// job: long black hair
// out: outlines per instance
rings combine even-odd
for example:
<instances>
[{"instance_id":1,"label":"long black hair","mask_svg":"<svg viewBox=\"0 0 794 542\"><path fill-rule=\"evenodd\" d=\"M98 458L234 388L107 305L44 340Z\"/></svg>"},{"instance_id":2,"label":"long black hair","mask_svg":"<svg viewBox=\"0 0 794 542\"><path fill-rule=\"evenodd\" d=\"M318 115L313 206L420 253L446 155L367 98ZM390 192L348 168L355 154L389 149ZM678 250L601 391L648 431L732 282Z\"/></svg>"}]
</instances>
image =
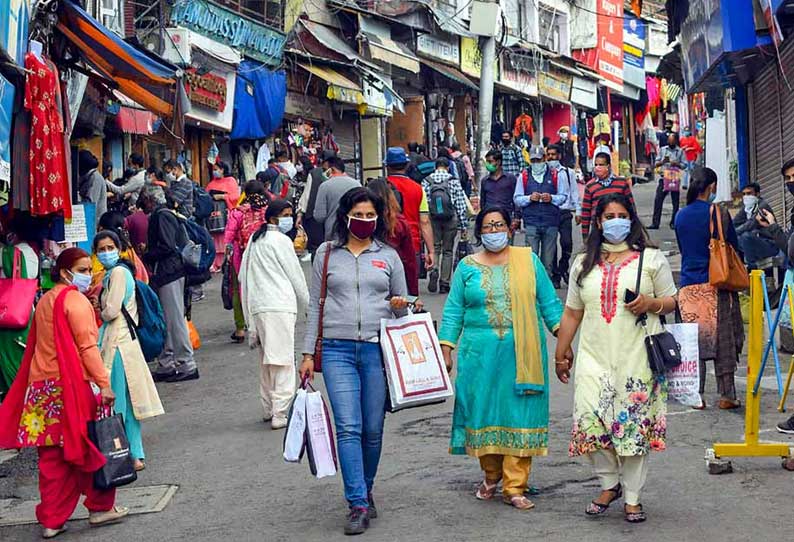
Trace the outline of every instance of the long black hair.
<instances>
[{"instance_id":1,"label":"long black hair","mask_svg":"<svg viewBox=\"0 0 794 542\"><path fill-rule=\"evenodd\" d=\"M105 239L110 239L114 244L117 249L121 252L122 242L119 236L112 230L107 229L98 232L95 236L93 242L93 251L96 255L99 243L99 242ZM136 271L134 262L124 258L120 258L119 262L127 267L134 276Z\"/></svg>"},{"instance_id":2,"label":"long black hair","mask_svg":"<svg viewBox=\"0 0 794 542\"><path fill-rule=\"evenodd\" d=\"M634 206L624 194L609 194L598 199L591 221L590 231L583 250L584 256L581 272L577 278L577 285L581 288L583 280L601 260L601 249L604 241L602 230L597 227L597 223L608 205L615 203L622 206L627 210L631 224L631 229L625 241L632 250L640 251L646 248L655 248L655 244L651 242L644 227L637 214Z\"/></svg>"},{"instance_id":3,"label":"long black hair","mask_svg":"<svg viewBox=\"0 0 794 542\"><path fill-rule=\"evenodd\" d=\"M705 167L697 167L694 171L691 176L689 187L687 193L687 205L694 203L712 184L716 184L718 180L716 173L712 169Z\"/></svg>"},{"instance_id":4,"label":"long black hair","mask_svg":"<svg viewBox=\"0 0 794 542\"><path fill-rule=\"evenodd\" d=\"M256 242L262 237L266 235L269 222L273 217L277 217L286 209L294 207L289 201L282 199L274 199L268 206L265 213L265 221L253 235L252 242Z\"/></svg>"},{"instance_id":5,"label":"long black hair","mask_svg":"<svg viewBox=\"0 0 794 542\"><path fill-rule=\"evenodd\" d=\"M479 212L475 219L474 235L478 245L482 243L482 236L481 231L485 216L491 213L499 213L507 225L510 226L511 220L509 211L502 207L493 205L487 207Z\"/></svg>"},{"instance_id":6,"label":"long black hair","mask_svg":"<svg viewBox=\"0 0 794 542\"><path fill-rule=\"evenodd\" d=\"M384 214L384 210L385 206L383 198L371 190L365 187L356 187L351 189L342 196L337 212L334 233L339 246L343 246L347 243L349 238L348 221L348 216L354 206L360 203L367 202L371 202L373 205L377 214L377 223L373 238L379 241L383 242L387 231Z\"/></svg>"},{"instance_id":7,"label":"long black hair","mask_svg":"<svg viewBox=\"0 0 794 542\"><path fill-rule=\"evenodd\" d=\"M98 226L103 230L109 230L115 233L120 240L121 243L120 248L121 251L125 251L131 248L132 244L125 226L125 217L123 213L119 211L109 211L100 216Z\"/></svg>"}]
</instances>

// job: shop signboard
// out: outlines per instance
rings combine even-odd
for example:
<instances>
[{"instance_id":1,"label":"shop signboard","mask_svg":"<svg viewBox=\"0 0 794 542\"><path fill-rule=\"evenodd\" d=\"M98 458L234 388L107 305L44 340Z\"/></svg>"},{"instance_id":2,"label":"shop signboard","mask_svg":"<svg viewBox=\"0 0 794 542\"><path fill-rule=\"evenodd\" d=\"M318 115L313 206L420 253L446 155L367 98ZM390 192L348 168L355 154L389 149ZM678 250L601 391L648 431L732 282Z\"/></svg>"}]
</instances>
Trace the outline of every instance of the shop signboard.
<instances>
[{"instance_id":1,"label":"shop signboard","mask_svg":"<svg viewBox=\"0 0 794 542\"><path fill-rule=\"evenodd\" d=\"M539 93L543 96L561 102L568 103L570 99L572 83L572 76L551 70L539 72L537 85Z\"/></svg>"},{"instance_id":2,"label":"shop signboard","mask_svg":"<svg viewBox=\"0 0 794 542\"><path fill-rule=\"evenodd\" d=\"M171 24L188 28L214 40L237 49L244 55L271 66L280 65L286 38L285 34L275 29L254 21L232 11L204 0L177 0L171 11Z\"/></svg>"},{"instance_id":3,"label":"shop signboard","mask_svg":"<svg viewBox=\"0 0 794 542\"><path fill-rule=\"evenodd\" d=\"M512 67L510 62L503 60L500 64L500 75L499 79L500 83L518 92L528 96L534 97L538 96L538 81L534 74L530 71L520 68L516 68Z\"/></svg>"},{"instance_id":4,"label":"shop signboard","mask_svg":"<svg viewBox=\"0 0 794 542\"><path fill-rule=\"evenodd\" d=\"M644 70L644 57L646 46L647 25L642 21L631 13L627 13L624 18L623 27L623 40L624 64L636 67Z\"/></svg>"},{"instance_id":5,"label":"shop signboard","mask_svg":"<svg viewBox=\"0 0 794 542\"><path fill-rule=\"evenodd\" d=\"M0 181L4 184L10 182L11 175L10 166L11 155L10 140L15 89L15 87L6 79L0 74Z\"/></svg>"},{"instance_id":6,"label":"shop signboard","mask_svg":"<svg viewBox=\"0 0 794 542\"><path fill-rule=\"evenodd\" d=\"M186 89L190 100L192 104L201 106L216 111L221 112L226 108L227 95L226 78L210 73L201 74L194 68L186 69Z\"/></svg>"},{"instance_id":7,"label":"shop signboard","mask_svg":"<svg viewBox=\"0 0 794 542\"><path fill-rule=\"evenodd\" d=\"M621 22L624 10L623 5L623 0L598 0L597 11L597 22L598 40L596 69L609 87L620 92L623 88L623 26Z\"/></svg>"},{"instance_id":8,"label":"shop signboard","mask_svg":"<svg viewBox=\"0 0 794 542\"><path fill-rule=\"evenodd\" d=\"M460 37L460 68L462 72L478 79L481 77L482 55L477 38ZM494 62L494 78L498 78L499 73L498 68L498 62Z\"/></svg>"},{"instance_id":9,"label":"shop signboard","mask_svg":"<svg viewBox=\"0 0 794 542\"><path fill-rule=\"evenodd\" d=\"M419 55L439 60L443 62L457 67L460 63L460 45L458 36L446 35L418 34L416 44L416 50Z\"/></svg>"},{"instance_id":10,"label":"shop signboard","mask_svg":"<svg viewBox=\"0 0 794 542\"><path fill-rule=\"evenodd\" d=\"M29 0L0 0L0 45L19 66L24 65L24 56L27 51L30 4Z\"/></svg>"},{"instance_id":11,"label":"shop signboard","mask_svg":"<svg viewBox=\"0 0 794 542\"><path fill-rule=\"evenodd\" d=\"M718 61L725 51L724 46L724 31L723 27L720 0L693 0L690 4L688 16L682 25L679 39L682 49L682 67L687 90L695 87L703 78L710 67ZM752 18L751 9L747 15Z\"/></svg>"}]
</instances>

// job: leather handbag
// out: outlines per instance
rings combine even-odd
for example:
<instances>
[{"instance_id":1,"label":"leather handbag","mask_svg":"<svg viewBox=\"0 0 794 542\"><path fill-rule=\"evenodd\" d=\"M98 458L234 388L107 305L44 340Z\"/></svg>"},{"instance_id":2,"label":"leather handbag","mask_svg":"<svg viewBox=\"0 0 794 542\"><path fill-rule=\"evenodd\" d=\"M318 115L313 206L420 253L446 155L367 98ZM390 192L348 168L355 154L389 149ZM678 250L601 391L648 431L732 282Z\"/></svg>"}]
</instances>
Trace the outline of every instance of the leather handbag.
<instances>
[{"instance_id":1,"label":"leather handbag","mask_svg":"<svg viewBox=\"0 0 794 542\"><path fill-rule=\"evenodd\" d=\"M637 317L637 323L642 326L646 334L645 341L645 345L649 363L652 373L657 377L664 376L666 372L682 364L681 350L680 346L673 335L668 331L664 330L660 333L654 334L650 334L647 327L647 314L643 313ZM638 271L635 289L635 293L639 296L640 290L644 256L644 249L640 254ZM664 316L659 316L663 326L666 322ZM677 317L680 319L680 314L676 308Z\"/></svg>"},{"instance_id":2,"label":"leather handbag","mask_svg":"<svg viewBox=\"0 0 794 542\"><path fill-rule=\"evenodd\" d=\"M11 278L0 278L0 329L25 329L29 323L38 287L38 281L34 279L21 278L21 251L14 247L13 266Z\"/></svg>"},{"instance_id":3,"label":"leather handbag","mask_svg":"<svg viewBox=\"0 0 794 542\"><path fill-rule=\"evenodd\" d=\"M327 286L329 261L332 248L328 243L324 257L321 281L321 288L319 302L319 310L318 331L315 343L314 354L313 358L314 362L314 372L322 372L322 354L323 330L324 308L327 296Z\"/></svg>"},{"instance_id":4,"label":"leather handbag","mask_svg":"<svg viewBox=\"0 0 794 542\"><path fill-rule=\"evenodd\" d=\"M710 209L710 233L709 256L709 283L718 290L741 291L749 289L749 276L745 267L735 250L725 239L722 221L722 210L713 204Z\"/></svg>"}]
</instances>

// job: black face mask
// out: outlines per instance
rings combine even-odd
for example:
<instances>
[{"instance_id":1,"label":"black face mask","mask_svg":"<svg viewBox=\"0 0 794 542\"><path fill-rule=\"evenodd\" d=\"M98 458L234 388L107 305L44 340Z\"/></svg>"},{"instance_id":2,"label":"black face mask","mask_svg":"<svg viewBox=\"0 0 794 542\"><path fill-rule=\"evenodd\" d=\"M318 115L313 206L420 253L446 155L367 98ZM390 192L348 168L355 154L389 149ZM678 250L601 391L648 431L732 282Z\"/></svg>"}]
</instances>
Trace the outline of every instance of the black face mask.
<instances>
[{"instance_id":1,"label":"black face mask","mask_svg":"<svg viewBox=\"0 0 794 542\"><path fill-rule=\"evenodd\" d=\"M790 194L794 195L794 183L786 183L786 186Z\"/></svg>"},{"instance_id":2,"label":"black face mask","mask_svg":"<svg viewBox=\"0 0 794 542\"><path fill-rule=\"evenodd\" d=\"M511 140L507 139L508 140L503 139L502 142L503 145L505 146L509 146L511 144Z\"/></svg>"}]
</instances>

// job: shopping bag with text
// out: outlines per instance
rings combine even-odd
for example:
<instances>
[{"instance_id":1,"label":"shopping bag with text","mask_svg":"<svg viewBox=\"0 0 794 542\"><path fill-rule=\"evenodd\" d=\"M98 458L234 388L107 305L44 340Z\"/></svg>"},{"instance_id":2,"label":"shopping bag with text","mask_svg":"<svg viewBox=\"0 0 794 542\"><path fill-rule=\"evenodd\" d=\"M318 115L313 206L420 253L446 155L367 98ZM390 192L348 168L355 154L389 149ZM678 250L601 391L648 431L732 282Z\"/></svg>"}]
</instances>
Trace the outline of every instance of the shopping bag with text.
<instances>
[{"instance_id":1,"label":"shopping bag with text","mask_svg":"<svg viewBox=\"0 0 794 542\"><path fill-rule=\"evenodd\" d=\"M298 389L288 415L288 422L283 444L283 456L286 461L291 462L300 462L303 456L306 446L306 401L307 393L305 389Z\"/></svg>"},{"instance_id":2,"label":"shopping bag with text","mask_svg":"<svg viewBox=\"0 0 794 542\"><path fill-rule=\"evenodd\" d=\"M672 399L684 405L691 406L701 406L701 398L699 392L700 378L698 336L698 324L694 323L667 324L664 328L673 335L680 346L682 363L673 369L667 372L668 388L668 399Z\"/></svg>"},{"instance_id":3,"label":"shopping bag with text","mask_svg":"<svg viewBox=\"0 0 794 542\"><path fill-rule=\"evenodd\" d=\"M311 473L318 479L336 474L337 468L337 460L332 427L329 412L320 392L315 392L306 393L306 431L307 451Z\"/></svg>"}]
</instances>

